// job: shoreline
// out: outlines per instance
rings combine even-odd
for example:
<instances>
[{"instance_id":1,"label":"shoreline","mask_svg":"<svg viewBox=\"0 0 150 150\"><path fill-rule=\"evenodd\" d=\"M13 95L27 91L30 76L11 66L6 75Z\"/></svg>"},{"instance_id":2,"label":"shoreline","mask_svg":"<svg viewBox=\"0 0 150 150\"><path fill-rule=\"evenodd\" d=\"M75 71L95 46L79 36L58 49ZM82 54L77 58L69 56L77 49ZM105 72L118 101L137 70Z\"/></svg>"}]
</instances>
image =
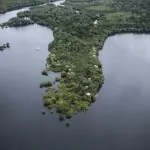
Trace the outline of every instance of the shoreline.
<instances>
[{"instance_id":1,"label":"shoreline","mask_svg":"<svg viewBox=\"0 0 150 150\"><path fill-rule=\"evenodd\" d=\"M49 44L49 49L50 53L47 59L48 66L45 70L61 73L61 77L58 82L60 83L57 89L53 89L53 87L50 83L48 84L45 83L46 86L50 85L51 86L46 88L44 96L44 105L50 109L54 109L60 114L67 118L71 118L73 114L80 112L86 111L89 107L96 99L96 95L102 86L104 82L104 78L101 64L99 58L99 51L102 49L106 39L110 36L117 34L128 33L150 33L149 25L146 21L145 25L136 23L136 16L134 23L132 20L125 22L118 22L114 23L107 22L107 18L104 16L104 21L97 24L97 25L93 24L93 19L90 15L88 11L82 12L78 11L72 7L67 6L63 7L56 8L56 6L50 5L47 6L37 7L32 10L20 12L17 19L23 19L24 17L28 17L37 24L48 27L53 30L54 41ZM18 26L17 21L14 26ZM134 17L130 14L129 18ZM75 19L78 23L76 25ZM83 14L86 12L87 15ZM114 21L111 17L112 22ZM19 24L21 26L24 24Z\"/></svg>"}]
</instances>

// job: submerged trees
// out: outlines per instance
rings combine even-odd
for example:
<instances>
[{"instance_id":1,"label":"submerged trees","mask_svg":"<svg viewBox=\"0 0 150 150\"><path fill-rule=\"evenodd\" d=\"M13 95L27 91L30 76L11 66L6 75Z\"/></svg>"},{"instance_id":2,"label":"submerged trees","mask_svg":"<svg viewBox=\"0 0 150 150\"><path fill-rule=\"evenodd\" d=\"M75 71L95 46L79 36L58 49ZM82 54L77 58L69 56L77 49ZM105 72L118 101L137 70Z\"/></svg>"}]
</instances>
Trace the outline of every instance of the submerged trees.
<instances>
[{"instance_id":1,"label":"submerged trees","mask_svg":"<svg viewBox=\"0 0 150 150\"><path fill-rule=\"evenodd\" d=\"M8 43L0 45L0 51L4 51L3 50L10 47L10 45L11 44Z\"/></svg>"}]
</instances>

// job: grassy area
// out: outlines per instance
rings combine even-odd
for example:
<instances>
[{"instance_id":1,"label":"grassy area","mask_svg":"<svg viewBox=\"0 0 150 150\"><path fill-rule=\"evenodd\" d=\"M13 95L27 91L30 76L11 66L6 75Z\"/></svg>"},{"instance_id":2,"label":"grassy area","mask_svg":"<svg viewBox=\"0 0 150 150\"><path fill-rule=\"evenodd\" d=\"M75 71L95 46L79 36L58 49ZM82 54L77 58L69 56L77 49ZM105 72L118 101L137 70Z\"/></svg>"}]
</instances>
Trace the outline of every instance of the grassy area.
<instances>
[{"instance_id":1,"label":"grassy area","mask_svg":"<svg viewBox=\"0 0 150 150\"><path fill-rule=\"evenodd\" d=\"M111 22L115 22L115 23L120 21L127 22L128 20L132 15L132 13L130 12L112 12L114 13L110 13L106 14L106 20Z\"/></svg>"},{"instance_id":2,"label":"grassy area","mask_svg":"<svg viewBox=\"0 0 150 150\"><path fill-rule=\"evenodd\" d=\"M101 1L97 0L67 0L64 7L62 6L56 7L53 5L47 5L40 7L33 7L30 11L22 12L18 14L18 19L22 19L25 17L29 17L33 22L53 29L54 33L55 40L49 45L49 49L50 53L47 59L47 71L51 70L52 71L61 73L61 78L55 80L59 81L58 88L53 88L55 83L51 86L50 82L44 83L44 87L47 86L44 96L45 107L46 106L50 109L55 109L58 113L67 117L68 118L72 117L72 114L88 110L89 106L96 100L96 95L99 90L102 86L104 79L102 70L102 66L98 58L98 52L103 46L105 39L109 36L118 33L130 32L137 33L150 33L150 13L148 8L150 4L148 0L142 1L139 5L139 1L119 0L105 0ZM96 19L98 23L94 23ZM19 23L17 21L16 27Z\"/></svg>"},{"instance_id":3,"label":"grassy area","mask_svg":"<svg viewBox=\"0 0 150 150\"><path fill-rule=\"evenodd\" d=\"M100 11L104 11L102 12L106 11L110 11L111 9L112 8L106 5L99 5L97 6L93 6L87 7L87 10Z\"/></svg>"}]
</instances>

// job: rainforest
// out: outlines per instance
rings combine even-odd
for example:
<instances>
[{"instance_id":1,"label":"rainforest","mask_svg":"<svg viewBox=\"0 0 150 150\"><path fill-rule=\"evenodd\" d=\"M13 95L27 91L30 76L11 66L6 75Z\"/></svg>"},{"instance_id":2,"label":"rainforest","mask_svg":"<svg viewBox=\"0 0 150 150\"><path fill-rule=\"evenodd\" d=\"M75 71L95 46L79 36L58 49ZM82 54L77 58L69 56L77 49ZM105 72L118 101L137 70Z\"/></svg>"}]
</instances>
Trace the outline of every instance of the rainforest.
<instances>
[{"instance_id":1,"label":"rainforest","mask_svg":"<svg viewBox=\"0 0 150 150\"><path fill-rule=\"evenodd\" d=\"M107 37L117 34L126 33L150 33L150 14L149 10L150 4L149 0L73 0L66 0L62 5L58 6L53 5L52 3L45 0L2 0L0 3L0 12L4 12L21 7L33 5L38 5L30 8L29 10L17 13L17 17L11 19L7 22L1 24L1 28L26 26L32 24L36 24L48 27L53 30L54 37L54 41L48 46L49 54L47 57L47 64L41 73L48 76L51 72L61 73L60 77L57 77L54 82L48 80L40 85L40 87L45 89L45 92L43 96L45 106L49 109L53 109L63 118L71 118L73 114L85 111L96 101L96 95L105 81L102 69L102 65L98 58L99 51L101 50ZM45 5L41 5L39 4L48 3ZM57 86L54 85L58 82Z\"/></svg>"}]
</instances>

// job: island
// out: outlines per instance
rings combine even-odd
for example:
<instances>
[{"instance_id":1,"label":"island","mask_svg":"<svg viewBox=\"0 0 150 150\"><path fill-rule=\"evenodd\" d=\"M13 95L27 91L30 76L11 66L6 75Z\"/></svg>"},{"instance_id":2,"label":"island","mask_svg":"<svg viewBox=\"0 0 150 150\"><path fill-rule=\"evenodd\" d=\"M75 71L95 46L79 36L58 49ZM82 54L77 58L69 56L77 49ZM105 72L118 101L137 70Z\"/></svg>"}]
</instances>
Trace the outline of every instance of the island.
<instances>
[{"instance_id":1,"label":"island","mask_svg":"<svg viewBox=\"0 0 150 150\"><path fill-rule=\"evenodd\" d=\"M10 44L8 43L0 45L0 51L2 51L7 48L10 48Z\"/></svg>"}]
</instances>

